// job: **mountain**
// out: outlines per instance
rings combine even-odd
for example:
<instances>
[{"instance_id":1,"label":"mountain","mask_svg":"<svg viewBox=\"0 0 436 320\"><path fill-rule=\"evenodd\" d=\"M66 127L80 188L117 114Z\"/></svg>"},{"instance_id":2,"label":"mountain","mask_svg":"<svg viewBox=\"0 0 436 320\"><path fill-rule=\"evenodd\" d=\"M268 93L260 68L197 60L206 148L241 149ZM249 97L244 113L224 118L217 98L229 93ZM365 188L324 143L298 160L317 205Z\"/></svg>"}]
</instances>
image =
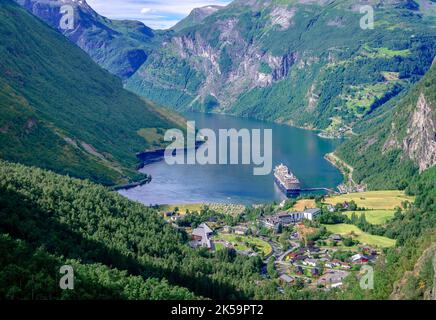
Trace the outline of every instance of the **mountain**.
<instances>
[{"instance_id":1,"label":"mountain","mask_svg":"<svg viewBox=\"0 0 436 320\"><path fill-rule=\"evenodd\" d=\"M138 257L126 247L122 248L126 244L119 236L127 223L131 232L129 241L133 240L132 227L143 234L135 240L140 247L147 241L154 242L164 248L171 250L180 242L180 236L165 224L163 220L153 211L129 201L101 186L48 172L40 169L7 163L0 159L0 250L2 257L0 261L0 299L46 300L113 299L155 300L160 299L195 299L196 295L183 287L169 284L167 279L152 268L146 260L158 262L151 246L144 246L142 250L142 260ZM59 268L65 264L74 267L74 290L60 290L59 285ZM169 246L164 244L164 239L169 237L173 240ZM144 226L149 228L146 232Z\"/></svg>"},{"instance_id":2,"label":"mountain","mask_svg":"<svg viewBox=\"0 0 436 320\"><path fill-rule=\"evenodd\" d=\"M167 105L177 110L190 110L210 112L220 112L326 130L331 136L347 130L351 135L351 128L386 102L403 92L423 76L429 68L436 53L435 35L436 3L426 0L416 2L412 0L378 0L357 2L353 0L289 0L285 1L265 0L236 0L224 8L202 9L195 11L171 31L166 33L159 49L154 50L144 64L126 82L127 88L156 102ZM360 4L372 4L375 10L375 29L361 29L360 21L364 15L360 13Z\"/></svg>"},{"instance_id":3,"label":"mountain","mask_svg":"<svg viewBox=\"0 0 436 320\"><path fill-rule=\"evenodd\" d=\"M87 178L106 184L125 182L136 176L137 159L135 153L162 147L162 134L165 129L179 127L176 123L167 119L167 113L144 101L135 95L123 89L121 81L104 70L94 62L79 48L70 42L61 34L30 14L10 0L0 2L0 157L7 160L37 166L82 178Z\"/></svg>"},{"instance_id":4,"label":"mountain","mask_svg":"<svg viewBox=\"0 0 436 320\"><path fill-rule=\"evenodd\" d=\"M77 1L75 0L65 0L61 1L53 0L16 0L19 4L54 28L57 29L91 56L92 59L110 72L124 79L132 75L146 60L154 45L155 39L155 32L140 22L136 21L117 21L108 19L99 15L87 4L86 0ZM73 9L74 17L72 28L70 29L62 27L61 20L63 16L60 9L64 6L69 6Z\"/></svg>"},{"instance_id":5,"label":"mountain","mask_svg":"<svg viewBox=\"0 0 436 320\"><path fill-rule=\"evenodd\" d=\"M185 28L189 27L194 26L200 23L209 16L214 13L223 8L225 8L223 6L212 5L193 9L189 16L184 19L171 28L172 30L179 31Z\"/></svg>"},{"instance_id":6,"label":"mountain","mask_svg":"<svg viewBox=\"0 0 436 320\"><path fill-rule=\"evenodd\" d=\"M192 299L202 297L221 300L228 299L279 298L274 281L264 279L260 274L262 263L261 257L250 257L243 255L215 254L205 250L193 249L187 244L190 240L185 232L166 222L158 211L127 199L103 186L56 174L37 168L8 163L0 159L0 275L0 299L85 299ZM59 268L64 264L73 265L75 278L75 290L59 290Z\"/></svg>"},{"instance_id":7,"label":"mountain","mask_svg":"<svg viewBox=\"0 0 436 320\"><path fill-rule=\"evenodd\" d=\"M372 189L389 189L406 188L411 178L436 165L436 60L427 74L405 95L393 104L387 112L375 116L365 122L366 131L358 136L351 139L339 147L336 153L354 168L354 178L357 182L366 184Z\"/></svg>"}]
</instances>

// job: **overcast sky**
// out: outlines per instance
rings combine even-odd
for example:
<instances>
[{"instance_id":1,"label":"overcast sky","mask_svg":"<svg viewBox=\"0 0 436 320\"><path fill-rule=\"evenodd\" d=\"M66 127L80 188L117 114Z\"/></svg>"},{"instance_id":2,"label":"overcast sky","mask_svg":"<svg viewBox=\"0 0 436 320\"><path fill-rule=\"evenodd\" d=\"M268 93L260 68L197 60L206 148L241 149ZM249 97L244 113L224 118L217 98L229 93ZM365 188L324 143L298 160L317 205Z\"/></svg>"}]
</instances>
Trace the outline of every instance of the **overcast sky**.
<instances>
[{"instance_id":1,"label":"overcast sky","mask_svg":"<svg viewBox=\"0 0 436 320\"><path fill-rule=\"evenodd\" d=\"M137 20L141 21L153 29L166 29L171 27L190 13L192 9L209 5L225 5L231 2L230 0L87 0L88 4L101 15L114 19L122 19Z\"/></svg>"}]
</instances>

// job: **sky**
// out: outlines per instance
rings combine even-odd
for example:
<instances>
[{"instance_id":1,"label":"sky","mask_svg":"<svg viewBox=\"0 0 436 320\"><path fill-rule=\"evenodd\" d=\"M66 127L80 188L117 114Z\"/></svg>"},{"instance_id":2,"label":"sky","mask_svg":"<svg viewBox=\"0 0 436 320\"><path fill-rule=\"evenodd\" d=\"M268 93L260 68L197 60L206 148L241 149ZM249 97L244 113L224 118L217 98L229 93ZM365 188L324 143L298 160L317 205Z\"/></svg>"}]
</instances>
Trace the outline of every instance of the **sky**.
<instances>
[{"instance_id":1,"label":"sky","mask_svg":"<svg viewBox=\"0 0 436 320\"><path fill-rule=\"evenodd\" d=\"M112 19L119 19L138 20L150 27L154 29L168 29L184 18L195 8L211 5L226 5L232 1L228 0L87 0L87 3L96 11L100 14Z\"/></svg>"}]
</instances>

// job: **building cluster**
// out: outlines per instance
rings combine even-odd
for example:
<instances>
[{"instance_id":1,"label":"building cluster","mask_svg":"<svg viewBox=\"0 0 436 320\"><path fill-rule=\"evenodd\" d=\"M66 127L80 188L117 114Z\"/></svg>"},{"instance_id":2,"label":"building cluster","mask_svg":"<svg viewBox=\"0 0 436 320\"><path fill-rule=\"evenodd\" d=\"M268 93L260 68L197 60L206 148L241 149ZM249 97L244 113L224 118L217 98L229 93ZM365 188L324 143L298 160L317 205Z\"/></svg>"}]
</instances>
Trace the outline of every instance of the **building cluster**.
<instances>
[{"instance_id":1,"label":"building cluster","mask_svg":"<svg viewBox=\"0 0 436 320\"><path fill-rule=\"evenodd\" d=\"M273 216L263 218L260 221L262 225L270 229L277 231L280 226L286 226L298 223L305 219L312 221L315 217L321 213L321 209L315 208L311 209L307 209L302 212L286 212L288 211L281 212Z\"/></svg>"},{"instance_id":2,"label":"building cluster","mask_svg":"<svg viewBox=\"0 0 436 320\"><path fill-rule=\"evenodd\" d=\"M377 254L376 250L366 247L360 248L363 253L357 253L349 258L345 261L333 258L333 253L338 249L322 249L315 247L309 247L305 248L301 248L288 254L284 260L289 267L290 274L285 274L285 276L280 278L281 282L292 283L298 277L306 280L312 282L311 278L316 278L316 285L321 285L327 288L333 288L342 286L342 281L348 276L351 269L356 265L360 265L375 261Z\"/></svg>"}]
</instances>

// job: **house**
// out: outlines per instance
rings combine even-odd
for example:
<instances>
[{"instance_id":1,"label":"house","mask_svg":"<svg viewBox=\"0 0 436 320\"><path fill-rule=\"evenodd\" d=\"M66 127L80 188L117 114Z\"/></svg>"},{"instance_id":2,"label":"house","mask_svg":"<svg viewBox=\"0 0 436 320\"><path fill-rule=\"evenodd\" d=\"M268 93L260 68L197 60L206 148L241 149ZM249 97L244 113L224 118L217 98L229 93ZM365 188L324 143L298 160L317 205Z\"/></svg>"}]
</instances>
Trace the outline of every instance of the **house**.
<instances>
[{"instance_id":1,"label":"house","mask_svg":"<svg viewBox=\"0 0 436 320\"><path fill-rule=\"evenodd\" d=\"M315 216L322 212L317 208L313 209L307 209L302 212L292 212L284 211L280 212L274 216L266 218L262 220L263 225L271 229L278 229L278 225L286 226L300 222L305 219L313 220Z\"/></svg>"},{"instance_id":2,"label":"house","mask_svg":"<svg viewBox=\"0 0 436 320\"><path fill-rule=\"evenodd\" d=\"M318 277L320 274L320 270L317 268L312 268L311 271L311 275L314 277Z\"/></svg>"},{"instance_id":3,"label":"house","mask_svg":"<svg viewBox=\"0 0 436 320\"><path fill-rule=\"evenodd\" d=\"M234 233L238 235L247 235L248 231L248 228L247 227L239 226L234 228L233 229Z\"/></svg>"},{"instance_id":4,"label":"house","mask_svg":"<svg viewBox=\"0 0 436 320\"><path fill-rule=\"evenodd\" d=\"M282 225L286 226L297 223L298 222L304 219L304 214L301 212L288 212L284 211L286 212L281 212L276 215L277 219L279 220Z\"/></svg>"},{"instance_id":5,"label":"house","mask_svg":"<svg viewBox=\"0 0 436 320\"><path fill-rule=\"evenodd\" d=\"M362 249L362 253L365 255L369 256L373 256L374 257L378 255L377 251L376 250L372 248L367 246L364 246L360 249Z\"/></svg>"},{"instance_id":6,"label":"house","mask_svg":"<svg viewBox=\"0 0 436 320\"><path fill-rule=\"evenodd\" d=\"M355 255L350 258L351 262L356 263L367 263L369 260L370 259L366 256L361 254L357 254Z\"/></svg>"},{"instance_id":7,"label":"house","mask_svg":"<svg viewBox=\"0 0 436 320\"><path fill-rule=\"evenodd\" d=\"M211 239L211 236L213 232L205 223L201 223L197 228L193 230L192 235L193 241L196 246L198 246L205 247L209 249L213 249L213 243Z\"/></svg>"},{"instance_id":8,"label":"house","mask_svg":"<svg viewBox=\"0 0 436 320\"><path fill-rule=\"evenodd\" d=\"M307 209L303 212L304 216L304 219L307 219L311 221L318 215L321 213L321 209L317 208L312 208L314 209Z\"/></svg>"},{"instance_id":9,"label":"house","mask_svg":"<svg viewBox=\"0 0 436 320\"><path fill-rule=\"evenodd\" d=\"M336 271L329 271L319 279L318 283L323 284L330 287L330 288L334 288L339 287L343 285L343 281L349 274L348 272L339 270L334 270Z\"/></svg>"},{"instance_id":10,"label":"house","mask_svg":"<svg viewBox=\"0 0 436 320\"><path fill-rule=\"evenodd\" d=\"M283 284L287 284L292 283L295 279L292 277L285 274L284 274L279 277L279 281Z\"/></svg>"},{"instance_id":11,"label":"house","mask_svg":"<svg viewBox=\"0 0 436 320\"><path fill-rule=\"evenodd\" d=\"M336 260L336 259L332 261L326 263L325 266L328 268L334 268L341 267L345 264L339 260Z\"/></svg>"},{"instance_id":12,"label":"house","mask_svg":"<svg viewBox=\"0 0 436 320\"><path fill-rule=\"evenodd\" d=\"M275 232L277 233L279 230L281 224L278 218L274 216L270 217L267 217L260 220L260 225L266 228L271 229Z\"/></svg>"},{"instance_id":13,"label":"house","mask_svg":"<svg viewBox=\"0 0 436 320\"><path fill-rule=\"evenodd\" d=\"M223 232L226 233L230 233L232 229L231 228L231 227L226 225L226 226L223 227Z\"/></svg>"},{"instance_id":14,"label":"house","mask_svg":"<svg viewBox=\"0 0 436 320\"><path fill-rule=\"evenodd\" d=\"M330 239L333 241L341 241L342 239L341 235L335 234L334 234L330 236Z\"/></svg>"},{"instance_id":15,"label":"house","mask_svg":"<svg viewBox=\"0 0 436 320\"><path fill-rule=\"evenodd\" d=\"M297 255L296 257L295 255L294 261L303 261L307 259L308 257L305 255Z\"/></svg>"},{"instance_id":16,"label":"house","mask_svg":"<svg viewBox=\"0 0 436 320\"><path fill-rule=\"evenodd\" d=\"M318 247L314 247L312 246L307 248L307 253L310 254L316 254L320 252L320 249Z\"/></svg>"},{"instance_id":17,"label":"house","mask_svg":"<svg viewBox=\"0 0 436 320\"><path fill-rule=\"evenodd\" d=\"M303 268L300 266L296 266L295 269L295 273L299 275L302 275L304 272Z\"/></svg>"},{"instance_id":18,"label":"house","mask_svg":"<svg viewBox=\"0 0 436 320\"><path fill-rule=\"evenodd\" d=\"M312 259L305 259L303 262L304 265L309 266L315 267L317 263L316 260Z\"/></svg>"}]
</instances>

